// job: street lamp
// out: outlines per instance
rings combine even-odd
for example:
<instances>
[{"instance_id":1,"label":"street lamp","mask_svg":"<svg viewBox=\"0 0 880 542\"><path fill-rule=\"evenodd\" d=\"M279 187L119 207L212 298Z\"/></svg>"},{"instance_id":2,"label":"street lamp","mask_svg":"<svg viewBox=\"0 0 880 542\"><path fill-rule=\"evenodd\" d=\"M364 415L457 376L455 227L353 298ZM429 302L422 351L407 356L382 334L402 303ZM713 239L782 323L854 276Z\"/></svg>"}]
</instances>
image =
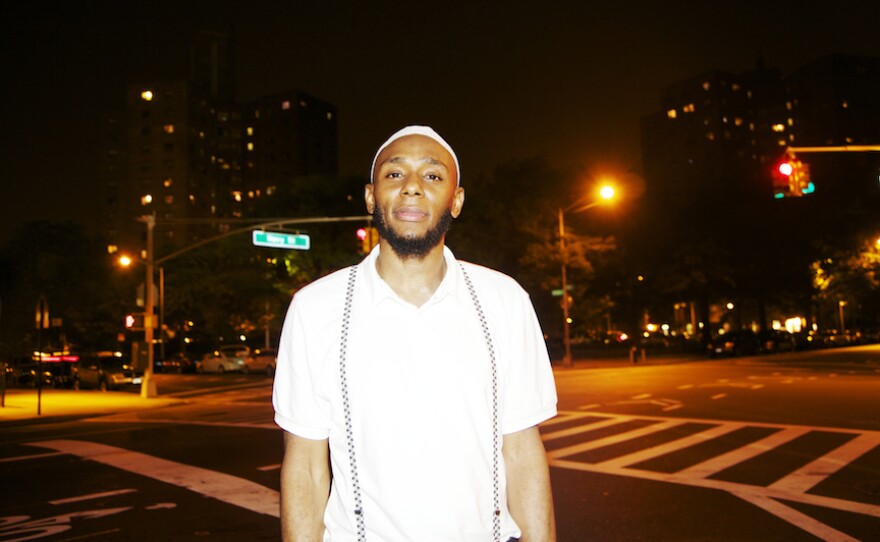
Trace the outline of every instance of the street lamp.
<instances>
[{"instance_id":1,"label":"street lamp","mask_svg":"<svg viewBox=\"0 0 880 542\"><path fill-rule=\"evenodd\" d=\"M580 199L565 209L559 207L558 212L559 242L559 247L562 260L561 267L562 293L564 351L563 366L568 367L572 366L570 331L571 319L569 313L569 301L567 277L567 270L568 258L565 243L564 213L573 210L581 212L598 205L607 203L615 198L615 188L608 184L603 184L598 191L599 199L584 205Z\"/></svg>"}]
</instances>

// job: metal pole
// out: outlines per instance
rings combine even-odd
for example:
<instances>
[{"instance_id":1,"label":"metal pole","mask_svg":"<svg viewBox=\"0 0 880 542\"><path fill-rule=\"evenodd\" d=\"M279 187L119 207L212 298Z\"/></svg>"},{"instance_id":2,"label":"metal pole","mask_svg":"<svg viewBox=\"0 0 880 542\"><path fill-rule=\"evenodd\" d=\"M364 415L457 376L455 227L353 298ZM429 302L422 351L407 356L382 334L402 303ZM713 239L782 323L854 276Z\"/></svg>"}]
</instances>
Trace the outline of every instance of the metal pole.
<instances>
[{"instance_id":1,"label":"metal pole","mask_svg":"<svg viewBox=\"0 0 880 542\"><path fill-rule=\"evenodd\" d=\"M164 317L164 301L165 297L164 280L164 267L159 266L159 319L158 323L160 352L160 360L164 362L166 358L165 348Z\"/></svg>"},{"instance_id":2,"label":"metal pole","mask_svg":"<svg viewBox=\"0 0 880 542\"><path fill-rule=\"evenodd\" d=\"M154 307L153 291L154 283L154 241L153 237L155 222L155 213L144 217L147 228L147 248L145 298L145 317L144 334L147 351L147 366L145 370L141 388L141 397L145 398L154 397L156 393L155 383L152 382L153 376L154 354L153 345L154 335L153 331Z\"/></svg>"},{"instance_id":3,"label":"metal pole","mask_svg":"<svg viewBox=\"0 0 880 542\"><path fill-rule=\"evenodd\" d=\"M567 256L565 247L564 216L563 209L559 208L558 213L559 235L559 244L562 261L561 268L562 289L563 325L563 333L564 349L563 366L568 367L572 366L570 335L569 310L567 280Z\"/></svg>"}]
</instances>

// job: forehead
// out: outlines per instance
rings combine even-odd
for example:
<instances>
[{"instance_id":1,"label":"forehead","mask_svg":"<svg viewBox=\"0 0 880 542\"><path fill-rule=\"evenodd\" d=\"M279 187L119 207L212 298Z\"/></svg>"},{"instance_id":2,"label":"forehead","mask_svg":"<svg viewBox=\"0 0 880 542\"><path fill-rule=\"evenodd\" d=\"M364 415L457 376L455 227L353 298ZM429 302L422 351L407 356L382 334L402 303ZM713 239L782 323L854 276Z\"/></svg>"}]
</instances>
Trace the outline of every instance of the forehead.
<instances>
[{"instance_id":1,"label":"forehead","mask_svg":"<svg viewBox=\"0 0 880 542\"><path fill-rule=\"evenodd\" d=\"M452 156L440 143L429 137L416 134L402 137L394 141L381 151L376 161L377 169L385 162L398 158L418 160L427 160L441 163L450 171L455 171L454 160Z\"/></svg>"}]
</instances>

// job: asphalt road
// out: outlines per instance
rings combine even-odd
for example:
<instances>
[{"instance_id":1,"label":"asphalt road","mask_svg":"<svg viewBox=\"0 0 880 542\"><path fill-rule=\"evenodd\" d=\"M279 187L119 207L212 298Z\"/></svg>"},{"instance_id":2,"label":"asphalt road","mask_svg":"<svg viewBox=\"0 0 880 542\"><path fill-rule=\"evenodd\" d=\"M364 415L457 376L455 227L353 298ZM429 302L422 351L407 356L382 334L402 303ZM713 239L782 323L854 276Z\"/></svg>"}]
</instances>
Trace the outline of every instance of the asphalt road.
<instances>
[{"instance_id":1,"label":"asphalt road","mask_svg":"<svg viewBox=\"0 0 880 542\"><path fill-rule=\"evenodd\" d=\"M643 365L583 363L557 372L560 416L541 427L550 460L560 541L816 541L880 540L880 346L769 357ZM158 375L157 380L162 396L179 399L167 407L60 422L44 421L0 427L0 542L19 540L171 541L186 540L278 540L278 469L281 457L281 434L272 422L269 379L260 375Z\"/></svg>"}]
</instances>

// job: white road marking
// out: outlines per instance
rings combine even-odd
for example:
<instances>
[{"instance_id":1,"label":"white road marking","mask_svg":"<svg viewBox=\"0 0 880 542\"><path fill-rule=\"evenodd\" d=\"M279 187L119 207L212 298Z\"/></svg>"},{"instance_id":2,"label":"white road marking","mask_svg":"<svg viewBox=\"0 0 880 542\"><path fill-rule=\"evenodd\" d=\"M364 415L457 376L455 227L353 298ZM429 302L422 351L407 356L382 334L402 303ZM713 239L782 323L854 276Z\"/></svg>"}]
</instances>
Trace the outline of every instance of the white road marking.
<instances>
[{"instance_id":1,"label":"white road marking","mask_svg":"<svg viewBox=\"0 0 880 542\"><path fill-rule=\"evenodd\" d=\"M792 492L807 492L833 474L848 464L880 444L880 435L872 435L859 435L836 449L820 457L772 484L769 488Z\"/></svg>"},{"instance_id":2,"label":"white road marking","mask_svg":"<svg viewBox=\"0 0 880 542\"><path fill-rule=\"evenodd\" d=\"M619 418L613 417L599 421L553 432L543 434L541 438L545 441L566 437L577 434L591 431L598 429L623 423Z\"/></svg>"},{"instance_id":3,"label":"white road marking","mask_svg":"<svg viewBox=\"0 0 880 542\"><path fill-rule=\"evenodd\" d=\"M257 470L262 471L268 471L277 470L281 468L281 464L273 464L275 465L270 465L259 467L258 466Z\"/></svg>"},{"instance_id":4,"label":"white road marking","mask_svg":"<svg viewBox=\"0 0 880 542\"><path fill-rule=\"evenodd\" d=\"M49 501L49 504L57 505L96 499L131 493L136 492L136 489L122 489L120 490L110 491L60 499Z\"/></svg>"},{"instance_id":5,"label":"white road marking","mask_svg":"<svg viewBox=\"0 0 880 542\"><path fill-rule=\"evenodd\" d=\"M692 384L685 384L687 385L682 385L677 387L677 389L682 390L690 389L694 387Z\"/></svg>"},{"instance_id":6,"label":"white road marking","mask_svg":"<svg viewBox=\"0 0 880 542\"><path fill-rule=\"evenodd\" d=\"M643 393L645 394L640 394L632 397L633 400L637 400L650 398L653 395L649 393Z\"/></svg>"},{"instance_id":7,"label":"white road marking","mask_svg":"<svg viewBox=\"0 0 880 542\"><path fill-rule=\"evenodd\" d=\"M5 458L0 459L0 463L21 461L51 457L62 455L60 452L48 452L50 453L35 454Z\"/></svg>"},{"instance_id":8,"label":"white road marking","mask_svg":"<svg viewBox=\"0 0 880 542\"><path fill-rule=\"evenodd\" d=\"M656 420L658 424L605 439L582 443L548 453L548 461L551 467L622 476L725 491L767 511L826 542L855 542L853 538L779 502L784 500L880 518L880 506L808 493L811 488L844 466L880 444L880 431L783 425L754 422L724 422L713 420L623 415L602 413L603 418L614 417L622 422L634 420ZM857 436L836 449L770 486L766 487L708 478L713 474L774 449L812 431L823 431ZM765 427L778 431L763 439L674 473L665 473L627 467L645 460L664 455L722 435L743 427ZM651 429L661 430L689 422L714 424L714 428L675 441L594 464L563 459L567 456L637 437L638 433L649 434Z\"/></svg>"},{"instance_id":9,"label":"white road marking","mask_svg":"<svg viewBox=\"0 0 880 542\"><path fill-rule=\"evenodd\" d=\"M54 440L29 443L29 445L52 449L104 464L191 490L201 494L252 511L280 518L280 497L278 492L248 480L210 470L183 464L120 448L91 442L68 440Z\"/></svg>"},{"instance_id":10,"label":"white road marking","mask_svg":"<svg viewBox=\"0 0 880 542\"><path fill-rule=\"evenodd\" d=\"M657 432L681 425L686 422L672 421L666 421L637 429L595 440L577 444L548 452L548 457L552 459L557 459L613 444L642 437Z\"/></svg>"},{"instance_id":11,"label":"white road marking","mask_svg":"<svg viewBox=\"0 0 880 542\"><path fill-rule=\"evenodd\" d=\"M727 397L727 394L725 393L722 393L711 396L712 401L713 400L716 400L721 399Z\"/></svg>"},{"instance_id":12,"label":"white road marking","mask_svg":"<svg viewBox=\"0 0 880 542\"><path fill-rule=\"evenodd\" d=\"M781 445L791 441L809 432L810 428L786 428L765 438L692 466L676 473L682 478L705 478L749 459L753 458Z\"/></svg>"},{"instance_id":13,"label":"white road marking","mask_svg":"<svg viewBox=\"0 0 880 542\"><path fill-rule=\"evenodd\" d=\"M682 449L728 434L745 426L744 424L736 423L730 423L721 425L666 443L621 456L603 462L598 465L610 467L622 467L634 464L675 451Z\"/></svg>"},{"instance_id":14,"label":"white road marking","mask_svg":"<svg viewBox=\"0 0 880 542\"><path fill-rule=\"evenodd\" d=\"M773 499L763 496L746 493L735 493L736 496L775 515L780 518L826 542L859 542L859 540L839 531Z\"/></svg>"}]
</instances>

